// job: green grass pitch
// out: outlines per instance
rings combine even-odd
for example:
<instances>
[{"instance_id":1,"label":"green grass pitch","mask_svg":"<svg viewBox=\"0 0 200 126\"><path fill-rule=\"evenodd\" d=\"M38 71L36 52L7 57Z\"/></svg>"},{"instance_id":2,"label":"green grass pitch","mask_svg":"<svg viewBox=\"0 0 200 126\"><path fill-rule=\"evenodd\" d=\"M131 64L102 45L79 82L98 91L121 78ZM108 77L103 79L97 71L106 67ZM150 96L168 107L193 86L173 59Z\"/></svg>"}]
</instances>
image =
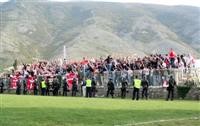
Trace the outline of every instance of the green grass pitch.
<instances>
[{"instance_id":1,"label":"green grass pitch","mask_svg":"<svg viewBox=\"0 0 200 126\"><path fill-rule=\"evenodd\" d=\"M180 100L176 101L152 100L144 101L146 100L137 101L133 101L129 99L124 100L118 99L94 98L86 99L88 98L72 97L58 97L26 96L4 95L0 95L0 126L132 126L136 125L145 126L199 126L200 122L200 105L199 101L184 101Z\"/></svg>"}]
</instances>

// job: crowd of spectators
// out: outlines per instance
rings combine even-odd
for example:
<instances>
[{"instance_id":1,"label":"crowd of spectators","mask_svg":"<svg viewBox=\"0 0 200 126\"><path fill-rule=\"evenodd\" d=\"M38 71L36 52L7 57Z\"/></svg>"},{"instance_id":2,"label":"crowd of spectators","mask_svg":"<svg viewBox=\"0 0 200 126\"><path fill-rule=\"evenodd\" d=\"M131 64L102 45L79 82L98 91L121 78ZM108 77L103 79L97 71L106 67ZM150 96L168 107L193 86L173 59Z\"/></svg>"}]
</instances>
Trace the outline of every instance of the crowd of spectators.
<instances>
[{"instance_id":1,"label":"crowd of spectators","mask_svg":"<svg viewBox=\"0 0 200 126\"><path fill-rule=\"evenodd\" d=\"M103 86L108 82L109 78L112 78L113 82L114 82L115 86L120 86L121 80L126 79L131 86L134 76L134 72L135 74L137 70L142 76L140 77L147 76L151 85L152 80L149 76L152 70L160 70L179 69L183 69L185 70L194 66L194 58L190 55L176 55L172 49L170 53L165 55L157 54L141 57L117 57L109 56L105 58L100 57L99 59L90 59L84 58L79 62L69 62L65 60L63 62L57 61L38 61L34 63L30 64L23 64L20 68L20 65L17 70L13 70L10 75L4 73L0 76L4 77L11 78L16 76L24 79L32 78L33 81L39 77L37 76L41 76L45 79L52 78L58 75L62 76L62 79L68 80L66 74L73 73L75 74L78 81L80 84L86 77L95 78L98 85Z\"/></svg>"}]
</instances>

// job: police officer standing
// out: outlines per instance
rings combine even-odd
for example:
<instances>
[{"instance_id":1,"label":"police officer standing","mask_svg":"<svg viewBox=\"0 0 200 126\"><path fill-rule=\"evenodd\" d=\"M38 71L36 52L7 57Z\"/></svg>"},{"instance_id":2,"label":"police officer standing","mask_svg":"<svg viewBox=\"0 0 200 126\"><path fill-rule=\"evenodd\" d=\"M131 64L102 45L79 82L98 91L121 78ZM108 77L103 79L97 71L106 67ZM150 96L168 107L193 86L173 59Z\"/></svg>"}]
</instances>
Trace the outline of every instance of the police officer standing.
<instances>
[{"instance_id":1,"label":"police officer standing","mask_svg":"<svg viewBox=\"0 0 200 126\"><path fill-rule=\"evenodd\" d=\"M136 100L134 99L139 100L139 93L141 86L141 80L137 78L139 77L137 76L136 76L133 83L133 87L134 87L133 91L133 95L132 100Z\"/></svg>"},{"instance_id":2,"label":"police officer standing","mask_svg":"<svg viewBox=\"0 0 200 126\"><path fill-rule=\"evenodd\" d=\"M92 80L88 78L87 77L86 84L86 97L92 97L91 89L92 85Z\"/></svg>"},{"instance_id":3,"label":"police officer standing","mask_svg":"<svg viewBox=\"0 0 200 126\"><path fill-rule=\"evenodd\" d=\"M125 78L123 78L122 81L121 93L121 97L122 99L126 98L126 93L128 85L127 80L126 82Z\"/></svg>"},{"instance_id":4,"label":"police officer standing","mask_svg":"<svg viewBox=\"0 0 200 126\"><path fill-rule=\"evenodd\" d=\"M167 88L168 94L166 99L168 102L169 99L173 100L174 98L174 87L176 86L176 82L173 77L174 76L170 76L169 82L169 86Z\"/></svg>"},{"instance_id":5,"label":"police officer standing","mask_svg":"<svg viewBox=\"0 0 200 126\"><path fill-rule=\"evenodd\" d=\"M34 85L33 89L34 91L34 95L38 95L38 83L37 79L35 79L34 83L33 87Z\"/></svg>"},{"instance_id":6,"label":"police officer standing","mask_svg":"<svg viewBox=\"0 0 200 126\"><path fill-rule=\"evenodd\" d=\"M46 95L46 83L44 79L42 79L41 86L42 94L43 96Z\"/></svg>"},{"instance_id":7,"label":"police officer standing","mask_svg":"<svg viewBox=\"0 0 200 126\"><path fill-rule=\"evenodd\" d=\"M147 77L144 77L141 83L143 89L142 90L142 99L143 99L145 95L146 101L148 98L148 91L149 83L147 79L145 78Z\"/></svg>"},{"instance_id":8,"label":"police officer standing","mask_svg":"<svg viewBox=\"0 0 200 126\"><path fill-rule=\"evenodd\" d=\"M46 81L46 95L49 96L50 94L50 85L49 78L47 76L45 83Z\"/></svg>"},{"instance_id":9,"label":"police officer standing","mask_svg":"<svg viewBox=\"0 0 200 126\"><path fill-rule=\"evenodd\" d=\"M114 97L114 88L115 90L114 83L113 84L112 79L109 79L107 86L108 90L107 91L107 95L105 96L109 97L109 93L112 97L113 99Z\"/></svg>"},{"instance_id":10,"label":"police officer standing","mask_svg":"<svg viewBox=\"0 0 200 126\"><path fill-rule=\"evenodd\" d=\"M76 96L76 93L78 89L77 84L76 78L73 78L72 85L72 96Z\"/></svg>"},{"instance_id":11,"label":"police officer standing","mask_svg":"<svg viewBox=\"0 0 200 126\"><path fill-rule=\"evenodd\" d=\"M59 85L58 80L56 77L54 77L53 82L53 96L58 96Z\"/></svg>"},{"instance_id":12,"label":"police officer standing","mask_svg":"<svg viewBox=\"0 0 200 126\"><path fill-rule=\"evenodd\" d=\"M63 83L63 96L67 96L68 86L68 84L66 78L64 78Z\"/></svg>"},{"instance_id":13,"label":"police officer standing","mask_svg":"<svg viewBox=\"0 0 200 126\"><path fill-rule=\"evenodd\" d=\"M94 78L92 78L92 86L91 90L92 94L92 97L95 97L96 93L96 83Z\"/></svg>"},{"instance_id":14,"label":"police officer standing","mask_svg":"<svg viewBox=\"0 0 200 126\"><path fill-rule=\"evenodd\" d=\"M16 90L16 94L19 95L21 94L21 84L19 80L18 79L16 83L17 89Z\"/></svg>"}]
</instances>

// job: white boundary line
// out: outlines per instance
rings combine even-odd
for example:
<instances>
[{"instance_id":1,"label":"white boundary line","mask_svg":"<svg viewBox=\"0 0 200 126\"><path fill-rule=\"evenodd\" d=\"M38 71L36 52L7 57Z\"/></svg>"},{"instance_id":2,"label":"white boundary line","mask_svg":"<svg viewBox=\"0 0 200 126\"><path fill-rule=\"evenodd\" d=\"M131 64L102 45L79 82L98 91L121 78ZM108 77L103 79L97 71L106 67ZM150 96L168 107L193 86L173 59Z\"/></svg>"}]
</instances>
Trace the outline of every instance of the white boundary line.
<instances>
[{"instance_id":1,"label":"white boundary line","mask_svg":"<svg viewBox=\"0 0 200 126\"><path fill-rule=\"evenodd\" d=\"M139 125L150 124L162 122L176 121L189 120L187 119L192 120L200 120L200 117L192 117L190 118L185 118L175 119L171 119L163 120L165 119L161 120L151 121L143 122L132 124L116 125L113 126L135 126Z\"/></svg>"}]
</instances>

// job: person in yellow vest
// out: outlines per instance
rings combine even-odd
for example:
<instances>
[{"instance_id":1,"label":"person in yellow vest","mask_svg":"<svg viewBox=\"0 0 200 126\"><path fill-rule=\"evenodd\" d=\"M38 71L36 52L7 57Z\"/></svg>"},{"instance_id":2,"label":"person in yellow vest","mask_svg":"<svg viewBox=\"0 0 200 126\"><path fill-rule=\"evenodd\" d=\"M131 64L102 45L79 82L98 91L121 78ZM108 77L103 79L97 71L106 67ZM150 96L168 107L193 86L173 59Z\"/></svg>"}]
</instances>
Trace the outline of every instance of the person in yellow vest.
<instances>
[{"instance_id":1,"label":"person in yellow vest","mask_svg":"<svg viewBox=\"0 0 200 126\"><path fill-rule=\"evenodd\" d=\"M44 96L46 93L46 83L44 79L42 79L41 83L41 87L42 95Z\"/></svg>"},{"instance_id":2,"label":"person in yellow vest","mask_svg":"<svg viewBox=\"0 0 200 126\"><path fill-rule=\"evenodd\" d=\"M136 76L133 83L133 89L134 87L133 91L133 95L132 100L136 100L134 99L139 100L139 93L141 86L141 80L137 78L139 77L137 76Z\"/></svg>"},{"instance_id":3,"label":"person in yellow vest","mask_svg":"<svg viewBox=\"0 0 200 126\"><path fill-rule=\"evenodd\" d=\"M92 80L88 78L86 80L86 97L91 97L92 95L91 90L92 84Z\"/></svg>"}]
</instances>

